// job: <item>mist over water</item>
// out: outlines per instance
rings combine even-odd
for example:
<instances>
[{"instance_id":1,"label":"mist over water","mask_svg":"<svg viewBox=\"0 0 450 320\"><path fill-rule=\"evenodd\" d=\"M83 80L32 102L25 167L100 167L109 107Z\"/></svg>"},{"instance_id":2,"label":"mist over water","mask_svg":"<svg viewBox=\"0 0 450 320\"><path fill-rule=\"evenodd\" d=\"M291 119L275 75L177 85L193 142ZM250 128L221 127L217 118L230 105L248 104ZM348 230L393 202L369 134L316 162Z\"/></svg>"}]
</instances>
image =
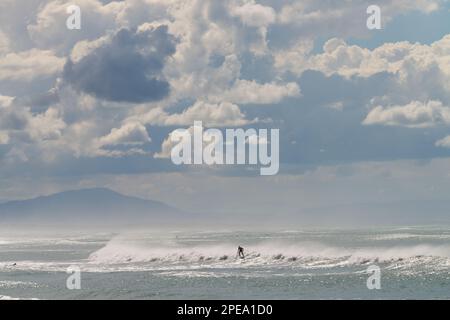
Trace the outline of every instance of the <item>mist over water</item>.
<instances>
[{"instance_id":1,"label":"mist over water","mask_svg":"<svg viewBox=\"0 0 450 320\"><path fill-rule=\"evenodd\" d=\"M371 299L396 298L449 298L448 284L450 279L450 228L434 227L408 227L400 228L365 230L331 230L317 229L262 232L251 231L209 231L137 232L76 234L72 233L54 235L32 234L0 237L0 298L5 299L100 299L218 299L233 298L242 299L367 298ZM67 269L70 265L81 268L81 290L70 290L66 289ZM367 290L366 282L368 277L367 267L375 265L381 268L381 290ZM239 244L245 248L245 259L237 258L236 251Z\"/></svg>"}]
</instances>

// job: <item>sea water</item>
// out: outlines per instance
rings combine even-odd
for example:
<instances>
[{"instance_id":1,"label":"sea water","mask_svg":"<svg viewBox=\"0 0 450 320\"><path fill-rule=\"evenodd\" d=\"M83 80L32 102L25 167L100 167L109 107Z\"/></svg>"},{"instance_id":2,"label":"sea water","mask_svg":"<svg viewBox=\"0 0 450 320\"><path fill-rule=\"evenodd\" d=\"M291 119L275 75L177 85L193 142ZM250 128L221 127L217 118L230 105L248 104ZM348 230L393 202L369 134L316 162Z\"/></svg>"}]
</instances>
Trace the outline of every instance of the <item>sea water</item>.
<instances>
[{"instance_id":1,"label":"sea water","mask_svg":"<svg viewBox=\"0 0 450 320\"><path fill-rule=\"evenodd\" d=\"M312 229L263 232L249 231L170 231L162 232L146 231L113 233L64 233L49 235L22 234L11 231L0 233L0 299L384 299L431 298L450 299L450 227L406 227L367 230L338 230ZM69 290L67 284L69 267L75 267L80 269L80 289ZM369 289L366 282L371 275L368 271L369 266L380 267L380 289ZM245 259L239 259L236 254L238 245L244 247Z\"/></svg>"}]
</instances>

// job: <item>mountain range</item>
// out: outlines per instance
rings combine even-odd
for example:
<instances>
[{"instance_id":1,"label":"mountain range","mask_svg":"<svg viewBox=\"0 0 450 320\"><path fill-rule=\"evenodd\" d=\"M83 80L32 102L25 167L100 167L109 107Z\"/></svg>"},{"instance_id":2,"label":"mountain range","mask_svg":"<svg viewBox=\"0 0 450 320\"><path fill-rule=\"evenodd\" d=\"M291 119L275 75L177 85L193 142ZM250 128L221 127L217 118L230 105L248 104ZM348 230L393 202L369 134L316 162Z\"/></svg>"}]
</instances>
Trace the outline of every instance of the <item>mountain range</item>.
<instances>
[{"instance_id":1,"label":"mountain range","mask_svg":"<svg viewBox=\"0 0 450 320\"><path fill-rule=\"evenodd\" d=\"M186 217L186 213L161 202L122 195L109 189L101 188L72 190L26 200L11 201L0 204L0 222L5 223L21 224L22 223L43 225L61 224L92 225L136 225L148 223L170 223Z\"/></svg>"}]
</instances>

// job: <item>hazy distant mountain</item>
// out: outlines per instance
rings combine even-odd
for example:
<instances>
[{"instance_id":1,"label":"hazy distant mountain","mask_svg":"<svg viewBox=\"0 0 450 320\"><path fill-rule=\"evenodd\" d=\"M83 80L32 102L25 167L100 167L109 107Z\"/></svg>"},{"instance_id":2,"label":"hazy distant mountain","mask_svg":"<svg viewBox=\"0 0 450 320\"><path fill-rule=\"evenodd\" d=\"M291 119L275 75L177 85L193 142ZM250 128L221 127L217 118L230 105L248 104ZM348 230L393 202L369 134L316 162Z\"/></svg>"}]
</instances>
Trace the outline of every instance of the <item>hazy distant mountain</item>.
<instances>
[{"instance_id":1,"label":"hazy distant mountain","mask_svg":"<svg viewBox=\"0 0 450 320\"><path fill-rule=\"evenodd\" d=\"M123 195L108 189L100 188L94 188L62 192L48 196L44 196L28 200L12 201L0 204L0 222L13 223L54 224L67 223L92 225L131 224L166 222L176 221L186 215L186 214L161 202L136 198Z\"/></svg>"}]
</instances>

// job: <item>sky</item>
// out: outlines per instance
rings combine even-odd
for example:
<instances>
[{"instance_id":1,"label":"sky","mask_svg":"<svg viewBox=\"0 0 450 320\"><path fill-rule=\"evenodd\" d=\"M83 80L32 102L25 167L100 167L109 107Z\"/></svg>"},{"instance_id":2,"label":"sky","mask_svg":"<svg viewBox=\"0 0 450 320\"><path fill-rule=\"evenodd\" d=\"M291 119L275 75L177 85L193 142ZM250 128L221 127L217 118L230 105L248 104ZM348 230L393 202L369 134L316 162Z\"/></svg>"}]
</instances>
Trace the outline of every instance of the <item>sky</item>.
<instances>
[{"instance_id":1,"label":"sky","mask_svg":"<svg viewBox=\"0 0 450 320\"><path fill-rule=\"evenodd\" d=\"M424 218L428 211L448 215L442 204L448 201L450 180L450 0L317 1L313 0L232 0L228 1L138 0L117 1L97 0L1 0L0 5L0 201L30 198L72 189L106 187L125 194L162 201L185 210L238 217L244 214L301 216L308 219L326 212L323 217L337 222L343 212L356 211L386 218L386 208ZM210 128L275 128L280 130L280 172L263 178L255 168L244 166L174 166L169 157L169 134L177 128L190 128L197 119ZM369 30L366 25L368 5L377 4L381 10L382 30ZM81 7L81 30L70 30L66 27L67 7L72 4Z\"/></svg>"}]
</instances>

